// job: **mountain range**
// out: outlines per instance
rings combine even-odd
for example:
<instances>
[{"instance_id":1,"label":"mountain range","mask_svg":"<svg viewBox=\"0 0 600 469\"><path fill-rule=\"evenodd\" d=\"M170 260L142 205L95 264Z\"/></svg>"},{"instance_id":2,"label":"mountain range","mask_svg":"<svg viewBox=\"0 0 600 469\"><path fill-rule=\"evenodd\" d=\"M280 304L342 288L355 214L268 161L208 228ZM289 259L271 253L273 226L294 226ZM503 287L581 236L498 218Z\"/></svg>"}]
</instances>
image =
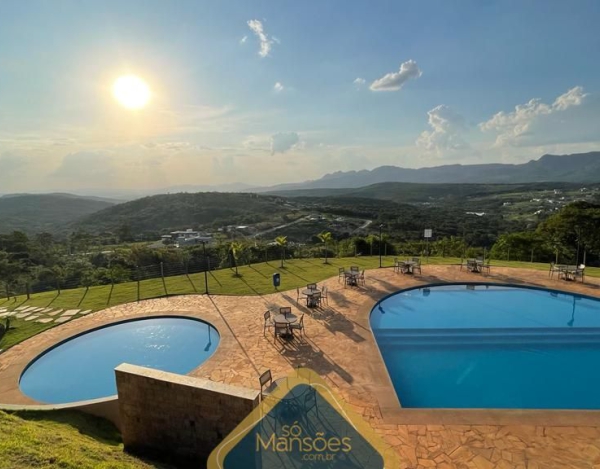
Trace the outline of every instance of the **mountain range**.
<instances>
[{"instance_id":1,"label":"mountain range","mask_svg":"<svg viewBox=\"0 0 600 469\"><path fill-rule=\"evenodd\" d=\"M520 164L501 164L497 163L485 164L463 165L458 164L412 169L393 166L383 166L370 170L339 172L327 174L320 179L290 184L282 184L266 188L250 189L255 192L280 192L284 190L315 189L357 188L385 182L403 182L437 184L442 183L473 183L482 184L513 183L556 182L591 183L600 182L600 151L580 154L562 155L546 154L539 159Z\"/></svg>"}]
</instances>

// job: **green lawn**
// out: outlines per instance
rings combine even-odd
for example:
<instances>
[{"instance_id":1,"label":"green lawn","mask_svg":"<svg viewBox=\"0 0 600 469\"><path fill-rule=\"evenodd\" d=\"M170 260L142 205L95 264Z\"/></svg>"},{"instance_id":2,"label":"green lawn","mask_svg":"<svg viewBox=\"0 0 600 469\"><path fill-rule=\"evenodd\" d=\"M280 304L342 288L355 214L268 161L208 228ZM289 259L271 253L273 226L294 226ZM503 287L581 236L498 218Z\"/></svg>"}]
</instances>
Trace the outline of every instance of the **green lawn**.
<instances>
[{"instance_id":1,"label":"green lawn","mask_svg":"<svg viewBox=\"0 0 600 469\"><path fill-rule=\"evenodd\" d=\"M0 411L0 469L25 469L36 468L40 469L53 468L76 469L143 468L160 467L153 463L147 463L124 452L120 436L116 428L108 421L78 412L68 411L24 412L7 413Z\"/></svg>"},{"instance_id":2,"label":"green lawn","mask_svg":"<svg viewBox=\"0 0 600 469\"><path fill-rule=\"evenodd\" d=\"M323 259L299 259L286 261L284 268L280 268L280 262L262 263L239 267L237 277L233 269L225 269L213 271L208 274L209 293L214 294L241 295L254 295L271 293L275 291L272 285L272 273L281 273L281 285L279 290L287 290L303 286L308 283L321 281L337 274L339 268L357 264L361 269L371 269L379 267L379 256L353 258L330 258L328 264L324 264ZM107 307L138 300L138 286L136 281L122 284L92 287L87 291L83 288L61 291L59 296L56 291L32 295L29 301L24 296L13 299L0 298L0 307L7 306L13 308L21 305L60 308L64 309L99 310ZM166 277L164 284L161 278L141 281L139 291L139 299L147 299L170 295L205 293L205 284L204 273ZM43 324L20 321L12 318L10 330L0 342L0 349L9 347L49 327L48 324ZM548 264L520 262L492 261L492 265L548 270ZM429 264L458 264L461 260L457 258L429 258ZM586 274L595 277L600 277L600 268L588 268ZM392 267L394 256L383 257L383 266Z\"/></svg>"}]
</instances>

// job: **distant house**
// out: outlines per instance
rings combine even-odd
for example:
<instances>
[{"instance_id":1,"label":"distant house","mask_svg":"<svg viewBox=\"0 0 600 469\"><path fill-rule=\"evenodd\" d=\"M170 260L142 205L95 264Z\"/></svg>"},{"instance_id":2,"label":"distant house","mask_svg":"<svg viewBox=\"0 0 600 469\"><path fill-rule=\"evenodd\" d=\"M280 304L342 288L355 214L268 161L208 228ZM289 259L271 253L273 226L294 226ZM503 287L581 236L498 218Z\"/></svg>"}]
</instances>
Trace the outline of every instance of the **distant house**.
<instances>
[{"instance_id":1,"label":"distant house","mask_svg":"<svg viewBox=\"0 0 600 469\"><path fill-rule=\"evenodd\" d=\"M204 243L211 243L213 239L212 235L198 232L191 229L188 229L184 231L174 231L167 235L163 236L164 240L166 236L170 236L173 243L180 247L194 245Z\"/></svg>"}]
</instances>

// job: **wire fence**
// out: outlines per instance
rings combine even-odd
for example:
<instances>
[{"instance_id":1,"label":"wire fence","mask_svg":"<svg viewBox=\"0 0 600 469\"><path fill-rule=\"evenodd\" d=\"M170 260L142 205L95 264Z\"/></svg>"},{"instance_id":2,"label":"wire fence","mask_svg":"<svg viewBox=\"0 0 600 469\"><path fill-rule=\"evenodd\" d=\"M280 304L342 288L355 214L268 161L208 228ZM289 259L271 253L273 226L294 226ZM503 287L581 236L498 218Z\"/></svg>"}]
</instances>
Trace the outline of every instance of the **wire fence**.
<instances>
[{"instance_id":1,"label":"wire fence","mask_svg":"<svg viewBox=\"0 0 600 469\"><path fill-rule=\"evenodd\" d=\"M339 250L339 246L327 248L323 246L297 246L288 248L284 251L278 247L252 251L248 250L236 259L230 253L224 256L213 251L204 256L179 261L163 262L141 266L128 264L122 261L95 268L79 269L74 266L61 270L54 271L46 269L43 273L13 276L12 280L0 279L0 297L7 298L53 291L58 291L107 285L112 286L125 283L137 284L138 298L140 298L140 289L151 280L162 279L162 290L158 296L171 294L167 280L173 277L187 277L190 292L201 293L210 293L211 272L215 270L275 261L279 262L283 254L285 259L314 258L323 257L326 251L329 258L360 256L376 256L380 254L378 246L365 246L358 250L355 245L348 251ZM421 243L407 243L396 246L389 244L382 245L381 254L385 256L401 256L416 255L446 257L489 257L489 252L484 248L460 246L446 247L441 245ZM499 260L538 262L549 262L548 255L534 252L521 254L517 257L509 251L493 258ZM205 272L204 278L196 276Z\"/></svg>"}]
</instances>

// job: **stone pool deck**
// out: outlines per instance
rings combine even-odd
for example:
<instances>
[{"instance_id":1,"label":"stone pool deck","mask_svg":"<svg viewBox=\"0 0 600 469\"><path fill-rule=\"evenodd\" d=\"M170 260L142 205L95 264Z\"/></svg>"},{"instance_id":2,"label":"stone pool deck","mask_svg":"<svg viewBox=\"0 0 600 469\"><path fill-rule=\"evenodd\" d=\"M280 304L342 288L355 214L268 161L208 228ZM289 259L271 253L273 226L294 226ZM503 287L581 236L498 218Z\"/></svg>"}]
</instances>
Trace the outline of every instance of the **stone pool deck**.
<instances>
[{"instance_id":1,"label":"stone pool deck","mask_svg":"<svg viewBox=\"0 0 600 469\"><path fill-rule=\"evenodd\" d=\"M534 424L519 424L519 412L500 419L493 411L481 411L476 415L467 416L460 410L443 415L422 413L416 418L401 410L369 327L368 314L375 301L396 290L421 284L463 281L485 281L540 286L600 297L600 279L588 278L585 284L549 279L546 271L493 267L490 275L481 275L459 270L458 266L423 266L423 275L407 276L385 269L367 271L366 287L346 288L335 278L322 282L329 290L329 304L315 311L296 304L296 290L251 297L207 296L196 295L150 300L118 306L84 316L42 333L0 355L0 404L34 404L17 389L19 376L29 361L51 345L85 330L129 318L168 314L191 316L208 320L220 331L221 341L216 353L190 375L230 384L258 388L258 375L270 368L275 378L284 376L299 366L312 368L400 454L403 468L553 468L562 467L583 468L600 467L600 419L598 413L562 420L551 411L539 412L528 420ZM271 330L263 336L263 312L281 306L291 306L296 314L305 313L306 334L304 339L284 343L274 340Z\"/></svg>"}]
</instances>

